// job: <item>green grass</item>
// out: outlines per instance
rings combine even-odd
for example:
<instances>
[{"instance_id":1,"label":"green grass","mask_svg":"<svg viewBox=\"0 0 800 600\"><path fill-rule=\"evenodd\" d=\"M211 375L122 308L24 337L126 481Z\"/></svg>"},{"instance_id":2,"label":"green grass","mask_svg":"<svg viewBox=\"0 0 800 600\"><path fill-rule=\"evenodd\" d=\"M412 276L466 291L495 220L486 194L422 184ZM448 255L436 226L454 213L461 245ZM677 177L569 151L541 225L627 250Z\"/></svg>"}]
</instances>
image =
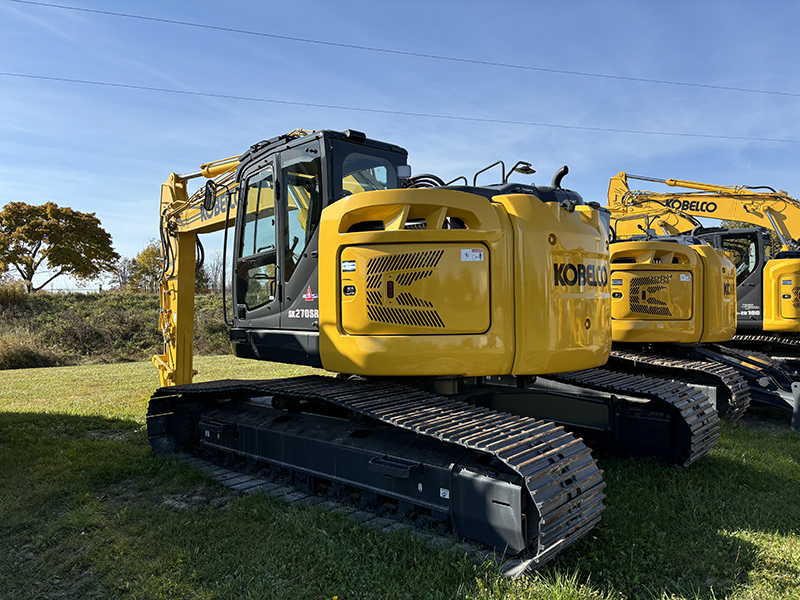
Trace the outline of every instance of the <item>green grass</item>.
<instances>
[{"instance_id":1,"label":"green grass","mask_svg":"<svg viewBox=\"0 0 800 600\"><path fill-rule=\"evenodd\" d=\"M475 564L452 547L433 548L403 532L379 534L335 513L285 504L264 496L245 496L216 485L201 474L152 454L147 442L143 424L148 396L158 383L155 369L150 363L125 364L0 371L0 598L340 598L586 599L591 598L800 598L800 436L788 431L788 415L748 420L748 426L724 426L718 449L689 469L658 466L647 462L601 457L609 494L603 520L589 535L532 576L513 581L503 579L493 563ZM311 370L219 357L198 358L199 381L230 377L251 378L303 374Z\"/></svg>"}]
</instances>

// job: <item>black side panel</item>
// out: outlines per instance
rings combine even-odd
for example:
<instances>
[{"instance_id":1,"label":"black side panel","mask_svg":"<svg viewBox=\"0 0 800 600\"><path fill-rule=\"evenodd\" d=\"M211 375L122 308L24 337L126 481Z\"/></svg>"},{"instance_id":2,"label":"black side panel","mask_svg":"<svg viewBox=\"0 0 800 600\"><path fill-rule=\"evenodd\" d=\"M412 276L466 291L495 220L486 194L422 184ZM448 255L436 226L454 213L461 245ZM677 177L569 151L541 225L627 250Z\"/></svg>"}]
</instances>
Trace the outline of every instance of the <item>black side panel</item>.
<instances>
[{"instance_id":1,"label":"black side panel","mask_svg":"<svg viewBox=\"0 0 800 600\"><path fill-rule=\"evenodd\" d=\"M322 368L319 350L319 334L315 332L297 331L232 329L230 333L232 350L233 354L238 357Z\"/></svg>"}]
</instances>

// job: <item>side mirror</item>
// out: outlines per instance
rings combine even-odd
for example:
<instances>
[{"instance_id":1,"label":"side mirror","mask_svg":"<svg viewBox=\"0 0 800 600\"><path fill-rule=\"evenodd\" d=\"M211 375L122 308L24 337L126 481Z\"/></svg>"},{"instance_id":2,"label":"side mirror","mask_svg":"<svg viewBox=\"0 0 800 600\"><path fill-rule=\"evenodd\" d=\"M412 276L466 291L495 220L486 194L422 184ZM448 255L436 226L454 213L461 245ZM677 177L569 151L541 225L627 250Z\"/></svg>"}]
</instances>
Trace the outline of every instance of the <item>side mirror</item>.
<instances>
[{"instance_id":1,"label":"side mirror","mask_svg":"<svg viewBox=\"0 0 800 600\"><path fill-rule=\"evenodd\" d=\"M210 212L212 211L216 203L216 197L217 193L216 186L215 182L212 180L208 180L205 185L205 190L204 194L203 207L205 211Z\"/></svg>"},{"instance_id":2,"label":"side mirror","mask_svg":"<svg viewBox=\"0 0 800 600\"><path fill-rule=\"evenodd\" d=\"M398 178L402 179L406 179L410 178L412 173L410 165L398 165L397 170L397 174Z\"/></svg>"}]
</instances>

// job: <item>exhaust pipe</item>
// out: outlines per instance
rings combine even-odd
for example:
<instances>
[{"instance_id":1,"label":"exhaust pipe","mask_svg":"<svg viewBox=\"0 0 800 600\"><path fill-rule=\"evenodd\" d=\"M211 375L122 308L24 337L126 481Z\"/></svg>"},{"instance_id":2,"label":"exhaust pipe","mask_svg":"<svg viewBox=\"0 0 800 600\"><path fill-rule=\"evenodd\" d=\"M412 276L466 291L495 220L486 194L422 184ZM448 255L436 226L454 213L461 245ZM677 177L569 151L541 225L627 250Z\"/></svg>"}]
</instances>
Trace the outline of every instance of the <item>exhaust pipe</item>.
<instances>
[{"instance_id":1,"label":"exhaust pipe","mask_svg":"<svg viewBox=\"0 0 800 600\"><path fill-rule=\"evenodd\" d=\"M566 165L558 170L555 174L552 180L551 186L552 188L561 189L561 182L564 176L568 174L569 170L568 166Z\"/></svg>"}]
</instances>

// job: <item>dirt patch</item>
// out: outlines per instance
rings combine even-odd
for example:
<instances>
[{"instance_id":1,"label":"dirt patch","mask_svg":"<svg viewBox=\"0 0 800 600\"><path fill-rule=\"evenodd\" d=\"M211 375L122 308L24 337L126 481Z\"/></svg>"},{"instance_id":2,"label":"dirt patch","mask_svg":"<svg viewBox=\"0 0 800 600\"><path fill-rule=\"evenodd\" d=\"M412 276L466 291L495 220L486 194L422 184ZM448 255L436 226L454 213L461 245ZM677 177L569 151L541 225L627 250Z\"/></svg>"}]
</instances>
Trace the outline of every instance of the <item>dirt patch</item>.
<instances>
[{"instance_id":1,"label":"dirt patch","mask_svg":"<svg viewBox=\"0 0 800 600\"><path fill-rule=\"evenodd\" d=\"M47 600L65 599L76 600L92 600L103 597L99 591L90 591L92 581L94 578L94 574L89 568L67 579L62 579L56 578L46 581L38 581L34 583L41 591L38 597Z\"/></svg>"},{"instance_id":2,"label":"dirt patch","mask_svg":"<svg viewBox=\"0 0 800 600\"><path fill-rule=\"evenodd\" d=\"M139 482L133 479L129 479L108 487L102 497L106 504L113 512L117 512L121 508L138 501L140 502L144 500L142 491Z\"/></svg>"},{"instance_id":3,"label":"dirt patch","mask_svg":"<svg viewBox=\"0 0 800 600\"><path fill-rule=\"evenodd\" d=\"M792 413L788 411L772 408L756 406L751 406L745 414L737 423L741 426L747 429L763 432L775 436L779 436L791 431L791 425Z\"/></svg>"},{"instance_id":4,"label":"dirt patch","mask_svg":"<svg viewBox=\"0 0 800 600\"><path fill-rule=\"evenodd\" d=\"M179 512L207 507L214 509L219 509L228 505L238 494L230 490L222 490L218 488L201 486L184 493L163 493L159 495L153 490L144 490L138 481L130 479L108 487L103 495L102 499L111 511L116 512L124 507L139 503L152 503L158 505L162 505L171 510Z\"/></svg>"},{"instance_id":5,"label":"dirt patch","mask_svg":"<svg viewBox=\"0 0 800 600\"><path fill-rule=\"evenodd\" d=\"M120 441L124 442L129 440L132 432L128 430L106 429L108 430L90 430L85 433L90 438L102 441Z\"/></svg>"},{"instance_id":6,"label":"dirt patch","mask_svg":"<svg viewBox=\"0 0 800 600\"><path fill-rule=\"evenodd\" d=\"M197 488L185 494L164 494L159 498L159 502L166 507L177 512L207 507L217 509L224 507L231 501L232 495L228 493L220 496L215 495L215 490L207 488Z\"/></svg>"}]
</instances>

